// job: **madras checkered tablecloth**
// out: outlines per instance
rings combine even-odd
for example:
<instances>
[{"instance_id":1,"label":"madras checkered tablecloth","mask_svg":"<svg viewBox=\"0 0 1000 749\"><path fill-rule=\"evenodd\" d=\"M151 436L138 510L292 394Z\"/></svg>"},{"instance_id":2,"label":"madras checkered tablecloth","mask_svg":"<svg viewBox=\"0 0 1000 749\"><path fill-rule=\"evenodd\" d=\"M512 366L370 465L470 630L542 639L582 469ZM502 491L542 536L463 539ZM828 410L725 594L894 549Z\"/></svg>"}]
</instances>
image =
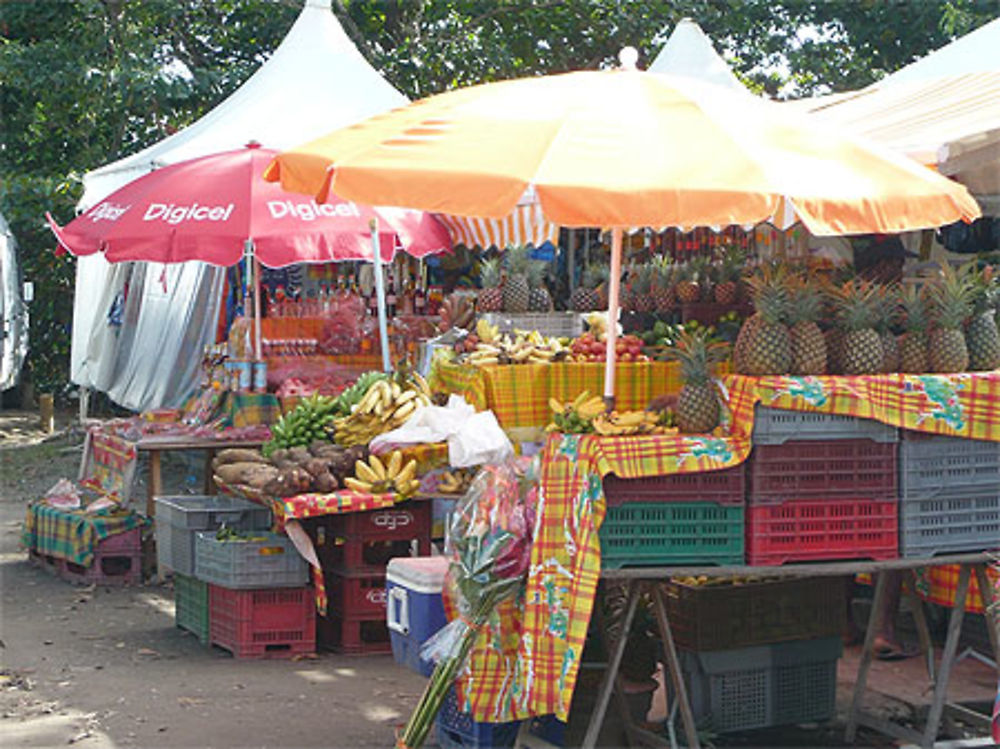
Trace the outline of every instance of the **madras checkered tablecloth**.
<instances>
[{"instance_id":1,"label":"madras checkered tablecloth","mask_svg":"<svg viewBox=\"0 0 1000 749\"><path fill-rule=\"evenodd\" d=\"M538 521L523 606L502 609L479 639L460 684L460 694L476 720L498 722L552 714L565 720L570 705L599 576L601 555L598 532L606 511L602 479L609 472L631 478L724 468L741 463L749 455L755 403L783 408L851 414L921 431L1000 440L1000 374L994 372L952 375L883 375L867 377L725 377L732 415L730 437L656 435L612 438L550 434L543 455Z\"/></svg>"},{"instance_id":2,"label":"madras checkered tablecloth","mask_svg":"<svg viewBox=\"0 0 1000 749\"><path fill-rule=\"evenodd\" d=\"M519 365L477 367L436 360L432 369L431 385L433 389L461 395L478 410L492 409L503 428L543 427L551 420L550 397L562 401L571 400L586 389L596 396L604 392L604 364L599 362L559 362L551 364ZM675 362L625 362L617 364L615 385L616 403L619 410L642 410L653 399L664 394L676 394L680 390L679 367Z\"/></svg>"},{"instance_id":3,"label":"madras checkered tablecloth","mask_svg":"<svg viewBox=\"0 0 1000 749\"><path fill-rule=\"evenodd\" d=\"M751 448L746 437L679 436L655 435L627 437L549 435L543 455L538 530L534 542L523 608L501 609L502 616L495 617L474 650L460 689L476 720L498 722L554 713L565 721L569 709L600 572L601 558L598 530L606 512L602 478L609 473L631 478L726 468L744 462Z\"/></svg>"},{"instance_id":4,"label":"madras checkered tablecloth","mask_svg":"<svg viewBox=\"0 0 1000 749\"><path fill-rule=\"evenodd\" d=\"M770 407L848 415L876 420L900 428L974 439L1000 441L1000 371L930 375L891 374L849 377L831 376L812 377L774 376L757 378L735 375L724 377L724 383L728 389L735 424L752 424L754 405L758 402Z\"/></svg>"},{"instance_id":5,"label":"madras checkered tablecloth","mask_svg":"<svg viewBox=\"0 0 1000 749\"><path fill-rule=\"evenodd\" d=\"M54 556L88 568L93 560L96 546L102 540L112 535L128 531L143 526L146 520L135 512L102 510L95 513L88 513L83 510L70 510L53 507L39 503L33 503L28 506L21 538L22 545L40 554Z\"/></svg>"},{"instance_id":6,"label":"madras checkered tablecloth","mask_svg":"<svg viewBox=\"0 0 1000 749\"><path fill-rule=\"evenodd\" d=\"M941 565L925 568L920 571L920 593L925 600L942 606L953 607L955 603L959 569L958 565ZM973 575L970 579L966 600L966 611L977 613L984 613L983 599L980 594L977 577ZM987 569L987 577L993 586L995 601L1000 601L1000 569L995 566Z\"/></svg>"},{"instance_id":7,"label":"madras checkered tablecloth","mask_svg":"<svg viewBox=\"0 0 1000 749\"><path fill-rule=\"evenodd\" d=\"M220 427L243 427L261 425L274 425L282 415L281 403L276 396L268 393L226 392L221 401L216 418L220 420Z\"/></svg>"}]
</instances>

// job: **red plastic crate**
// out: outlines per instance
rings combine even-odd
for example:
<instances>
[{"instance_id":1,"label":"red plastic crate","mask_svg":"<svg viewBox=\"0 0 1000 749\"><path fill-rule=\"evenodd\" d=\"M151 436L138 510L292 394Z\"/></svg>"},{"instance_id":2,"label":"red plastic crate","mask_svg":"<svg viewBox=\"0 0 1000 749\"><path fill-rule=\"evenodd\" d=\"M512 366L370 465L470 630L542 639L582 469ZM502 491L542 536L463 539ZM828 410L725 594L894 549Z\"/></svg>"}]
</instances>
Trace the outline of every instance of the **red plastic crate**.
<instances>
[{"instance_id":1,"label":"red plastic crate","mask_svg":"<svg viewBox=\"0 0 1000 749\"><path fill-rule=\"evenodd\" d=\"M142 581L142 555L141 546L132 549L122 548L107 550L105 543L109 538L98 545L91 565L87 567L62 559L57 559L57 574L63 579L73 583L88 585L122 586L127 585L140 585Z\"/></svg>"},{"instance_id":2,"label":"red plastic crate","mask_svg":"<svg viewBox=\"0 0 1000 749\"><path fill-rule=\"evenodd\" d=\"M96 548L96 552L107 554L114 552L137 552L141 551L142 543L141 528L133 528L133 529L120 533L113 534L99 541Z\"/></svg>"},{"instance_id":3,"label":"red plastic crate","mask_svg":"<svg viewBox=\"0 0 1000 749\"><path fill-rule=\"evenodd\" d=\"M375 655L390 654L392 651L390 635L386 621L386 616L384 610L381 616L372 618L362 617L343 617L333 614L317 617L317 640L321 649L347 655Z\"/></svg>"},{"instance_id":4,"label":"red plastic crate","mask_svg":"<svg viewBox=\"0 0 1000 749\"><path fill-rule=\"evenodd\" d=\"M316 652L316 613L310 587L236 590L209 584L209 638L211 643L230 651L237 658L286 658Z\"/></svg>"},{"instance_id":5,"label":"red plastic crate","mask_svg":"<svg viewBox=\"0 0 1000 749\"><path fill-rule=\"evenodd\" d=\"M329 595L330 612L346 617L356 617L385 618L387 605L385 574L384 570L379 574L347 574L335 572L326 577Z\"/></svg>"},{"instance_id":6,"label":"red plastic crate","mask_svg":"<svg viewBox=\"0 0 1000 749\"><path fill-rule=\"evenodd\" d=\"M898 501L894 499L854 499L800 500L796 499L773 505L751 506L747 508L746 541L747 563L751 565L775 565L793 561L867 559L883 560L898 558Z\"/></svg>"},{"instance_id":7,"label":"red plastic crate","mask_svg":"<svg viewBox=\"0 0 1000 749\"><path fill-rule=\"evenodd\" d=\"M785 501L827 498L854 498L862 496L874 499L897 497L897 443L880 443L865 439L839 439L826 441L791 441L778 445L760 445L753 448L748 464L750 489L748 505L755 505Z\"/></svg>"},{"instance_id":8,"label":"red plastic crate","mask_svg":"<svg viewBox=\"0 0 1000 749\"><path fill-rule=\"evenodd\" d=\"M705 501L727 506L743 505L746 487L746 472L744 464L733 467L718 470L628 479L611 474L604 478L604 492L609 507L617 506L625 502L686 502Z\"/></svg>"},{"instance_id":9,"label":"red plastic crate","mask_svg":"<svg viewBox=\"0 0 1000 749\"><path fill-rule=\"evenodd\" d=\"M431 502L425 500L411 501L385 509L362 512L352 512L328 516L327 529L335 535L351 540L357 539L390 541L429 538L431 527Z\"/></svg>"}]
</instances>

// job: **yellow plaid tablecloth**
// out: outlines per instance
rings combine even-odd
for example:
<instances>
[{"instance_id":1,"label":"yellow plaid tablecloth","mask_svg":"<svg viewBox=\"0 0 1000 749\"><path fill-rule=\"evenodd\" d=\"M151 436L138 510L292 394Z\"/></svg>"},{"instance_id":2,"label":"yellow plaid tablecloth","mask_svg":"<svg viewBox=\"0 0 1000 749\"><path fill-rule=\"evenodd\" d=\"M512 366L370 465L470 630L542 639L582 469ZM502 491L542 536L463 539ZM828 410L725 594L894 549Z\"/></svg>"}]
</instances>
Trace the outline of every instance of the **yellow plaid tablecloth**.
<instances>
[{"instance_id":1,"label":"yellow plaid tablecloth","mask_svg":"<svg viewBox=\"0 0 1000 749\"><path fill-rule=\"evenodd\" d=\"M874 420L905 429L975 439L1000 441L1000 371L930 375L891 374L847 377L837 376L804 377L774 376L757 378L733 375L724 378L735 423L752 425L754 405L758 402L771 407L855 416Z\"/></svg>"},{"instance_id":2,"label":"yellow plaid tablecloth","mask_svg":"<svg viewBox=\"0 0 1000 749\"><path fill-rule=\"evenodd\" d=\"M921 594L926 600L942 606L953 607L955 602L959 569L959 565L941 565L933 567L925 568L921 571ZM984 609L983 600L980 594L977 577L973 575L970 579L966 600L966 611L977 613L983 613ZM994 566L986 569L988 580L993 584L994 594L994 600L1000 601L1000 568Z\"/></svg>"},{"instance_id":3,"label":"yellow plaid tablecloth","mask_svg":"<svg viewBox=\"0 0 1000 749\"><path fill-rule=\"evenodd\" d=\"M596 396L604 392L604 364L597 362L559 362L551 364L519 365L477 367L437 360L432 370L432 388L461 395L478 410L492 409L503 428L543 427L550 421L551 413L548 403L551 397L561 401L571 400L586 389ZM641 410L655 397L680 392L679 366L673 362L647 362L625 362L617 364L615 381L616 403L619 410Z\"/></svg>"},{"instance_id":4,"label":"yellow plaid tablecloth","mask_svg":"<svg viewBox=\"0 0 1000 749\"><path fill-rule=\"evenodd\" d=\"M90 514L82 509L72 510L56 508L40 503L33 503L28 506L21 537L22 545L41 554L54 556L88 568L93 561L97 544L107 537L143 526L147 520L134 512L121 510L103 510Z\"/></svg>"},{"instance_id":5,"label":"yellow plaid tablecloth","mask_svg":"<svg viewBox=\"0 0 1000 749\"><path fill-rule=\"evenodd\" d=\"M550 434L544 450L539 501L540 526L532 548L531 565L522 608L504 607L480 638L458 690L476 720L499 722L553 713L565 721L570 705L600 572L601 558L598 534L606 509L602 478L609 473L629 478L726 468L743 462L751 451L748 437L677 436L653 435L630 437L608 437Z\"/></svg>"}]
</instances>

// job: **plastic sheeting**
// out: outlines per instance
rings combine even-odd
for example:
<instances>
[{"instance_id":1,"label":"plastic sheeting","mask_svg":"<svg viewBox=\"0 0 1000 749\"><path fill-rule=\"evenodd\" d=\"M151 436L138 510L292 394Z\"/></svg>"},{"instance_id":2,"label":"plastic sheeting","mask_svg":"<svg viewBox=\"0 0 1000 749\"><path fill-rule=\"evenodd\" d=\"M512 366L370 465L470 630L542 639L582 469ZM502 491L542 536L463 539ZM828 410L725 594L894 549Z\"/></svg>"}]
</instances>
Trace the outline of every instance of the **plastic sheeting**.
<instances>
[{"instance_id":1,"label":"plastic sheeting","mask_svg":"<svg viewBox=\"0 0 1000 749\"><path fill-rule=\"evenodd\" d=\"M272 56L244 85L196 123L138 153L88 173L84 179L85 193L78 208L85 209L131 180L163 165L244 145L252 139L272 148L287 148L337 128L406 103L406 99L378 74L355 48L332 13L329 0L306 0L302 13ZM107 392L117 403L137 411L177 404L194 388L201 349L214 339L214 317L208 325L209 312L218 310L218 298L208 299L209 289L221 290L224 271L193 262L169 268L166 294L159 283L163 266L137 267L129 285L129 301L121 328L109 324L110 306L129 272L96 255L78 260L72 344L71 381ZM203 320L190 329L188 322Z\"/></svg>"},{"instance_id":2,"label":"plastic sheeting","mask_svg":"<svg viewBox=\"0 0 1000 749\"><path fill-rule=\"evenodd\" d=\"M18 267L16 242L4 217L0 214L0 390L8 389L17 384L22 366L28 352L28 329L29 325L28 312L21 295L21 280Z\"/></svg>"}]
</instances>

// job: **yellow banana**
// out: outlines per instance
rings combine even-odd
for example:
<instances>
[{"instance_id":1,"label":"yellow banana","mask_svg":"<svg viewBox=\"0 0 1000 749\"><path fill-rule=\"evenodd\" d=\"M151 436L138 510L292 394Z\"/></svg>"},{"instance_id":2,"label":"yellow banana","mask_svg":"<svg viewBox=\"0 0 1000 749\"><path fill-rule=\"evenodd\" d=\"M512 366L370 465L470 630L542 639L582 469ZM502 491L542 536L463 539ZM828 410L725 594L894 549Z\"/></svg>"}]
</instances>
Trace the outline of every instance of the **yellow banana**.
<instances>
[{"instance_id":1,"label":"yellow banana","mask_svg":"<svg viewBox=\"0 0 1000 749\"><path fill-rule=\"evenodd\" d=\"M386 480L386 470L385 466L377 455L373 454L369 456L369 463L376 476L378 481L382 481Z\"/></svg>"},{"instance_id":2,"label":"yellow banana","mask_svg":"<svg viewBox=\"0 0 1000 749\"><path fill-rule=\"evenodd\" d=\"M355 473L359 480L371 483L378 481L379 478L368 464L360 459L356 461L355 468Z\"/></svg>"},{"instance_id":3,"label":"yellow banana","mask_svg":"<svg viewBox=\"0 0 1000 749\"><path fill-rule=\"evenodd\" d=\"M561 402L554 398L550 398L548 402L551 410L555 413L562 413L564 409L564 406Z\"/></svg>"},{"instance_id":4,"label":"yellow banana","mask_svg":"<svg viewBox=\"0 0 1000 749\"><path fill-rule=\"evenodd\" d=\"M393 413L391 417L395 420L401 420L405 419L417 409L417 402L411 400L398 407Z\"/></svg>"},{"instance_id":5,"label":"yellow banana","mask_svg":"<svg viewBox=\"0 0 1000 749\"><path fill-rule=\"evenodd\" d=\"M572 407L575 411L577 409L585 402L590 398L590 394L588 390L584 390L576 396L572 403Z\"/></svg>"},{"instance_id":6,"label":"yellow banana","mask_svg":"<svg viewBox=\"0 0 1000 749\"><path fill-rule=\"evenodd\" d=\"M417 398L419 394L416 390L409 389L405 391L402 391L400 395L395 398L395 404L397 407L413 399Z\"/></svg>"},{"instance_id":7,"label":"yellow banana","mask_svg":"<svg viewBox=\"0 0 1000 749\"><path fill-rule=\"evenodd\" d=\"M410 376L413 382L417 387L417 391L426 395L429 397L431 394L429 386L426 380L419 372L413 371Z\"/></svg>"},{"instance_id":8,"label":"yellow banana","mask_svg":"<svg viewBox=\"0 0 1000 749\"><path fill-rule=\"evenodd\" d=\"M596 417L604 411L604 407L603 400L597 396L586 401L575 409L582 418L589 418Z\"/></svg>"},{"instance_id":9,"label":"yellow banana","mask_svg":"<svg viewBox=\"0 0 1000 749\"><path fill-rule=\"evenodd\" d=\"M380 414L390 409L393 403L394 396L393 393L393 388L399 388L394 382L391 386L383 381L381 381L384 386L381 392L381 407L378 412Z\"/></svg>"},{"instance_id":10,"label":"yellow banana","mask_svg":"<svg viewBox=\"0 0 1000 749\"><path fill-rule=\"evenodd\" d=\"M402 452L398 450L392 452L386 467L387 478L391 480L395 478L400 472L402 465Z\"/></svg>"},{"instance_id":11,"label":"yellow banana","mask_svg":"<svg viewBox=\"0 0 1000 749\"><path fill-rule=\"evenodd\" d=\"M357 479L353 477L345 477L344 482L345 486L349 489L360 492L370 493L372 488L371 484Z\"/></svg>"},{"instance_id":12,"label":"yellow banana","mask_svg":"<svg viewBox=\"0 0 1000 749\"><path fill-rule=\"evenodd\" d=\"M617 414L616 422L622 426L631 427L642 424L645 420L644 412L636 411L628 411Z\"/></svg>"},{"instance_id":13,"label":"yellow banana","mask_svg":"<svg viewBox=\"0 0 1000 749\"><path fill-rule=\"evenodd\" d=\"M416 459L411 459L399 472L396 477L396 482L403 482L408 481L414 478L416 473L417 463Z\"/></svg>"}]
</instances>

